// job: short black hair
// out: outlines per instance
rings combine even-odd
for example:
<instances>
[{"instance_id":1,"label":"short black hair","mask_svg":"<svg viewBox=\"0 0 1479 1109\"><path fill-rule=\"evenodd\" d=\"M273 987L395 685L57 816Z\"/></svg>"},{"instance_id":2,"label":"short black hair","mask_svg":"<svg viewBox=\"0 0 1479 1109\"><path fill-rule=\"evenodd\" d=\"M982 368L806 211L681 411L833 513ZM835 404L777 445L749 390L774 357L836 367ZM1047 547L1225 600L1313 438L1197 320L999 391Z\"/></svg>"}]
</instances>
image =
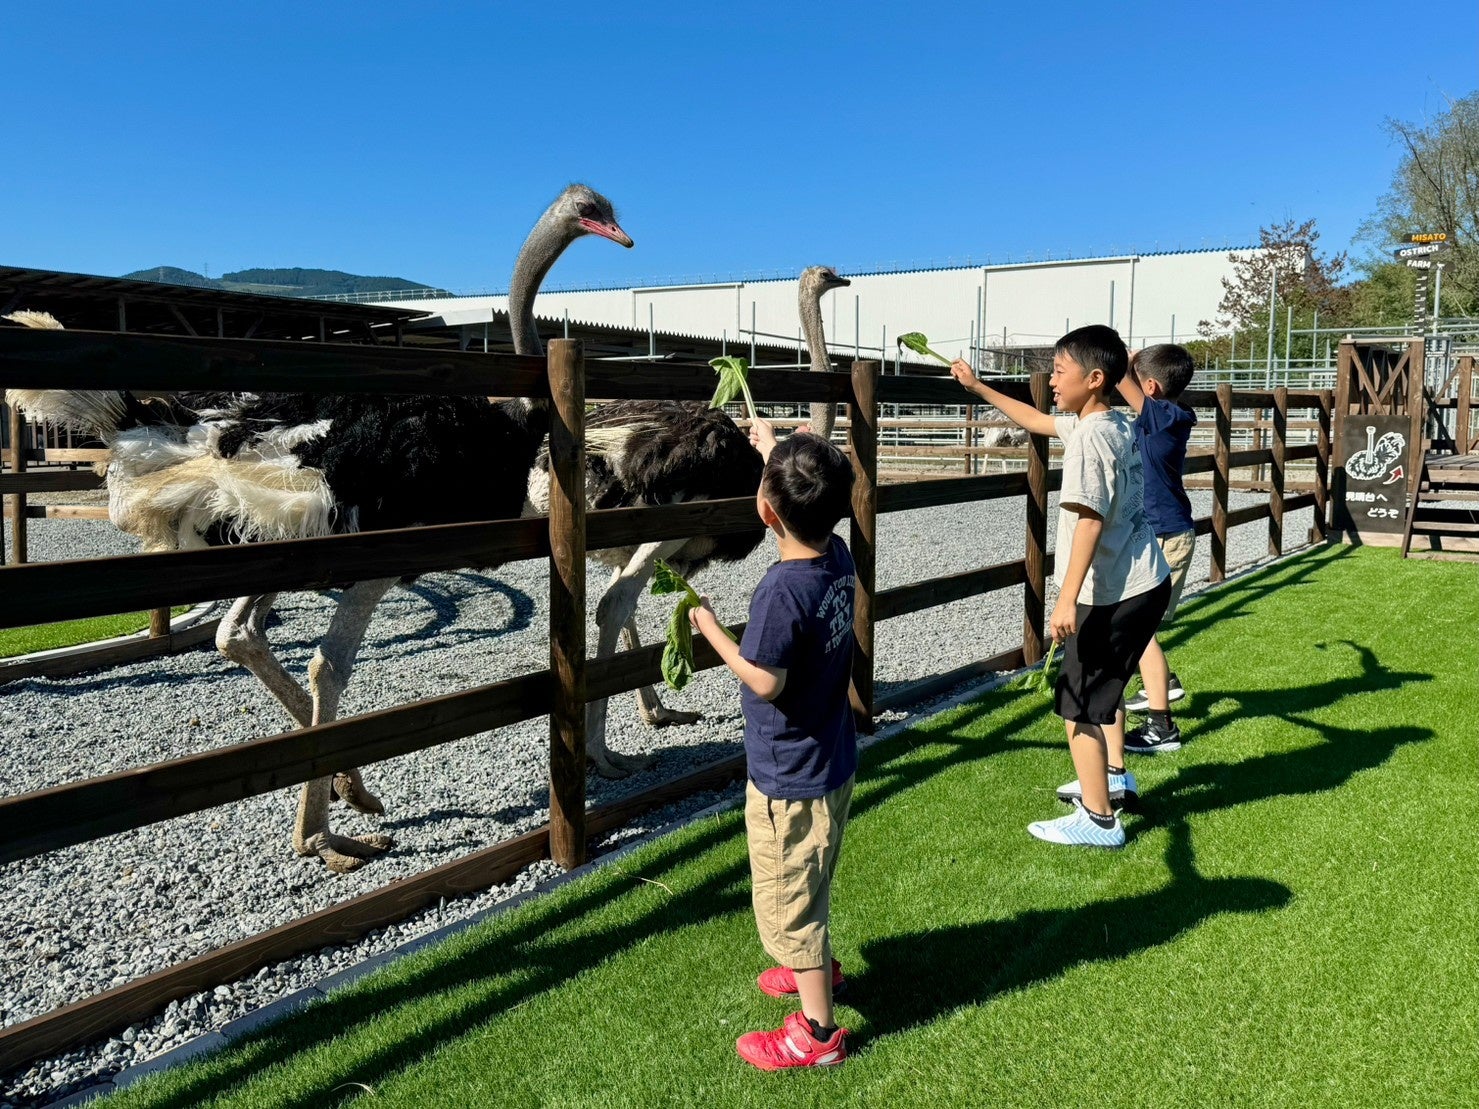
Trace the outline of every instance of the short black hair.
<instances>
[{"instance_id":1,"label":"short black hair","mask_svg":"<svg viewBox=\"0 0 1479 1109\"><path fill-rule=\"evenodd\" d=\"M1111 393L1123 378L1128 365L1128 354L1126 346L1117 331L1105 325L1089 325L1069 332L1057 341L1054 348L1055 354L1065 354L1079 364L1087 372L1099 367L1105 377L1105 393Z\"/></svg>"},{"instance_id":2,"label":"short black hair","mask_svg":"<svg viewBox=\"0 0 1479 1109\"><path fill-rule=\"evenodd\" d=\"M845 455L828 441L811 434L794 434L773 447L762 474L761 490L791 533L805 541L815 543L824 540L849 511L854 474L851 464Z\"/></svg>"},{"instance_id":3,"label":"short black hair","mask_svg":"<svg viewBox=\"0 0 1479 1109\"><path fill-rule=\"evenodd\" d=\"M1194 362L1191 355L1184 347L1174 344L1158 344L1146 348L1141 352L1136 362L1137 375L1157 381L1160 385L1166 399L1175 399L1186 389L1194 374Z\"/></svg>"}]
</instances>

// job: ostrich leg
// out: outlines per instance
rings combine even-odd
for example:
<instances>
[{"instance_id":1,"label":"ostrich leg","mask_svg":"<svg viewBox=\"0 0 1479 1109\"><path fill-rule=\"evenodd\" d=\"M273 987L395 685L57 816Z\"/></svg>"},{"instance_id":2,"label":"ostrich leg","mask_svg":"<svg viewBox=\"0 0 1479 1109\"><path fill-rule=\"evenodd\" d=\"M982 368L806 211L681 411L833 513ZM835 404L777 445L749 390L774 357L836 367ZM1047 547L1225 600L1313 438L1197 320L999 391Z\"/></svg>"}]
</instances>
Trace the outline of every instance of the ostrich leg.
<instances>
[{"instance_id":1,"label":"ostrich leg","mask_svg":"<svg viewBox=\"0 0 1479 1109\"><path fill-rule=\"evenodd\" d=\"M328 630L309 667L314 726L336 720L340 699L352 672L353 664L374 609L396 579L383 579L355 584L342 594ZM296 852L301 855L318 854L332 872L344 872L358 868L366 860L394 845L390 837L379 833L349 838L332 833L328 824L328 808L333 788L333 778L323 777L303 784L293 839Z\"/></svg>"},{"instance_id":2,"label":"ostrich leg","mask_svg":"<svg viewBox=\"0 0 1479 1109\"><path fill-rule=\"evenodd\" d=\"M645 686L636 691L639 716L646 725L656 728L670 725L695 723L703 719L702 713L670 709L663 705L654 686ZM642 646L634 616L622 628L622 642L625 650L634 650Z\"/></svg>"},{"instance_id":3,"label":"ostrich leg","mask_svg":"<svg viewBox=\"0 0 1479 1109\"><path fill-rule=\"evenodd\" d=\"M266 623L277 594L242 597L233 603L218 627L216 645L221 654L249 671L275 696L300 728L308 726L312 719L312 702L310 696L284 668L269 646L266 636ZM333 792L353 808L364 813L384 815L384 808L378 799L366 789L357 768L334 775Z\"/></svg>"},{"instance_id":4,"label":"ostrich leg","mask_svg":"<svg viewBox=\"0 0 1479 1109\"><path fill-rule=\"evenodd\" d=\"M686 539L644 544L635 550L625 566L615 572L597 606L598 644L596 658L607 658L614 654L619 635L624 627L633 620L638 600L652 573L656 559L670 557L683 546ZM588 702L586 719L587 735L587 756L604 778L620 778L646 768L654 759L650 756L629 756L608 750L605 738L608 698Z\"/></svg>"}]
</instances>

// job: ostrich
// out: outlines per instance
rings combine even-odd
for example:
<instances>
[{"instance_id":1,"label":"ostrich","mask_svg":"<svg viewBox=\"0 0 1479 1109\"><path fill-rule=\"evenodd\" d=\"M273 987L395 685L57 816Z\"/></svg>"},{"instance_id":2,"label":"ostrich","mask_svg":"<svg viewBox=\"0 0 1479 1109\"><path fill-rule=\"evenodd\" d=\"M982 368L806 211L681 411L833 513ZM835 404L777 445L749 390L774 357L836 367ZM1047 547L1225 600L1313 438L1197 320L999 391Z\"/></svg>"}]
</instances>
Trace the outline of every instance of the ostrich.
<instances>
[{"instance_id":1,"label":"ostrich","mask_svg":"<svg viewBox=\"0 0 1479 1109\"><path fill-rule=\"evenodd\" d=\"M586 418L588 439L601 447L587 450L585 487L588 508L599 509L734 497L753 497L759 486L763 463L747 437L723 411L692 402L632 401L601 405ZM636 605L659 558L687 578L714 561L740 561L749 555L764 537L764 527L726 535L676 539L592 552L591 557L613 569L612 577L596 608L599 659L614 654L619 633L627 650L641 646L635 619ZM828 267L811 267L802 273L800 312L815 370L828 368L819 301L828 290L850 284ZM587 704L587 750L599 774L617 778L647 767L651 757L627 756L610 750L605 741L607 702L603 699ZM542 449L530 477L525 516L548 513L549 457ZM666 709L651 687L638 690L639 711L648 723L691 723L700 715Z\"/></svg>"},{"instance_id":2,"label":"ostrich","mask_svg":"<svg viewBox=\"0 0 1479 1109\"><path fill-rule=\"evenodd\" d=\"M814 266L803 271L799 284L799 311L808 347L812 371L827 371L832 367L826 347L820 308L820 297L830 289L849 286L850 280L839 277L831 267ZM824 439L830 440L834 424L836 406L835 402L812 402L810 406L810 425L813 433Z\"/></svg>"},{"instance_id":3,"label":"ostrich","mask_svg":"<svg viewBox=\"0 0 1479 1109\"><path fill-rule=\"evenodd\" d=\"M119 527L141 537L148 550L514 517L519 514L528 473L549 426L547 401L429 396L198 395L179 398L181 403L213 404L192 427L155 418L130 395L27 392L10 397L39 416L83 424L100 433L113 451L109 465L110 515ZM217 649L258 677L301 727L333 721L371 614L397 578L356 583L339 596L328 630L309 665L309 693L290 676L269 648L264 630L276 594L241 597L231 605L217 632ZM542 354L531 305L549 268L575 239L591 233L631 247L607 199L583 185L571 185L549 206L524 243L512 275L509 308L516 352ZM329 829L328 808L334 792L360 811L384 812L353 770L303 784L292 839L298 855L318 855L332 872L351 871L393 844L385 835L340 836Z\"/></svg>"}]
</instances>

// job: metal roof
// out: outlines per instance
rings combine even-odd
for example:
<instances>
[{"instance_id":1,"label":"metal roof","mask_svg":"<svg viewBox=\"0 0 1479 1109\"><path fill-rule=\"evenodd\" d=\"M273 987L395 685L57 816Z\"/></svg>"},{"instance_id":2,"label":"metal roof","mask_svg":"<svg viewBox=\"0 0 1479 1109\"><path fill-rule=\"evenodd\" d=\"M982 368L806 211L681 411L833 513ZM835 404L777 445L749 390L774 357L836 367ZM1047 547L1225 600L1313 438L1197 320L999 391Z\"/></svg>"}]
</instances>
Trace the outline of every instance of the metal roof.
<instances>
[{"instance_id":1,"label":"metal roof","mask_svg":"<svg viewBox=\"0 0 1479 1109\"><path fill-rule=\"evenodd\" d=\"M370 338L376 328L389 329L425 314L411 309L250 293L139 280L24 268L0 266L0 315L20 309L47 311L56 316L68 329L202 335L232 337L352 340Z\"/></svg>"}]
</instances>

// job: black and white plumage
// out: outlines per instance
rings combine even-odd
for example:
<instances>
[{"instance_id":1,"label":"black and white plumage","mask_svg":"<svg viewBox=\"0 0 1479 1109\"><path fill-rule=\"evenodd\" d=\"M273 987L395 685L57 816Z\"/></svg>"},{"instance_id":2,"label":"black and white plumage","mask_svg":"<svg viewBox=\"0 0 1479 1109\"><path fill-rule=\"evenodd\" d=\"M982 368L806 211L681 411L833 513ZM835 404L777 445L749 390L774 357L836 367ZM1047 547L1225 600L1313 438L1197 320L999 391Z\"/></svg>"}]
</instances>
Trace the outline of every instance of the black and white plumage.
<instances>
[{"instance_id":1,"label":"black and white plumage","mask_svg":"<svg viewBox=\"0 0 1479 1109\"><path fill-rule=\"evenodd\" d=\"M111 518L152 550L518 516L530 467L549 427L547 402L430 396L190 394L174 398L173 407L155 408L128 394L86 394L36 391L10 397L35 417L83 426L101 436L109 447L108 482ZM301 727L332 722L374 608L397 579L360 582L340 593L329 629L310 662L308 691L287 673L266 642L265 626L276 595L239 597L218 628L217 649L256 674ZM516 352L542 354L531 306L539 285L561 253L577 238L592 233L631 247L608 200L584 185L571 185L550 205L523 244L510 285L510 314ZM329 829L328 806L334 793L361 811L384 812L353 770L303 784L293 838L298 854L320 856L331 870L347 872L392 845L386 835L338 836ZM27 326L61 326L20 319Z\"/></svg>"},{"instance_id":2,"label":"black and white plumage","mask_svg":"<svg viewBox=\"0 0 1479 1109\"><path fill-rule=\"evenodd\" d=\"M586 418L586 506L597 509L750 496L758 491L763 465L749 438L725 413L700 404L665 401L630 401L601 405ZM597 606L598 659L614 654L619 635L630 650L641 644L634 611L659 558L688 578L712 562L744 560L761 542L765 529L758 524L752 529L727 535L694 537L590 552L592 557L613 568L613 575ZM800 314L816 369L828 366L819 303L824 292L850 284L828 267L811 267L802 274ZM611 752L605 741L607 702L602 700L587 704L587 744L600 773L614 777L641 768L651 761ZM651 687L638 690L639 713L651 725L693 722L699 716L666 708ZM548 513L549 459L543 450L530 473L526 515ZM828 411L823 435L831 433Z\"/></svg>"}]
</instances>

